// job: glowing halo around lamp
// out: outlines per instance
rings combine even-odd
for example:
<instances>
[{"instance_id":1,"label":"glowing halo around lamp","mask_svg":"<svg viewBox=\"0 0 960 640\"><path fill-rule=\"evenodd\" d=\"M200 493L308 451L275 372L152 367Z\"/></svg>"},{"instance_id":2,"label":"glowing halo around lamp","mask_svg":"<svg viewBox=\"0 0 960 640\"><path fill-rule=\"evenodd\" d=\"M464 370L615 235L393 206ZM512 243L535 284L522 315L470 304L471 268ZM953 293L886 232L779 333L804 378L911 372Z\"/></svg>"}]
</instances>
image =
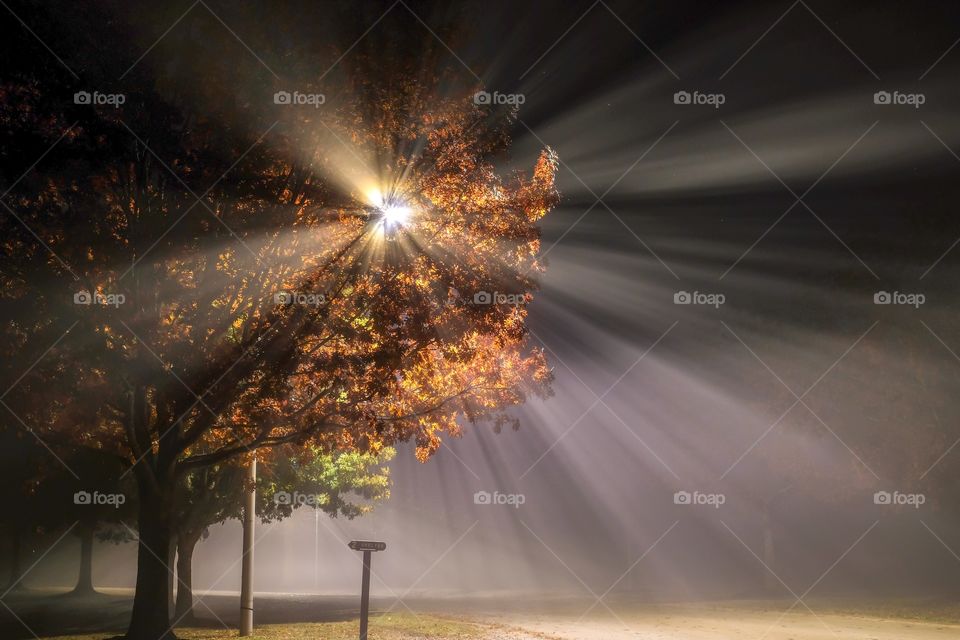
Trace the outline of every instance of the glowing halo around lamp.
<instances>
[{"instance_id":1,"label":"glowing halo around lamp","mask_svg":"<svg viewBox=\"0 0 960 640\"><path fill-rule=\"evenodd\" d=\"M392 231L407 224L410 218L412 211L410 207L394 198L385 197L381 191L377 189L372 189L367 193L367 198L377 210L380 224L385 231Z\"/></svg>"},{"instance_id":2,"label":"glowing halo around lamp","mask_svg":"<svg viewBox=\"0 0 960 640\"><path fill-rule=\"evenodd\" d=\"M402 205L387 205L380 208L383 218L384 225L389 228L394 228L405 225L408 221L411 213L410 208Z\"/></svg>"}]
</instances>

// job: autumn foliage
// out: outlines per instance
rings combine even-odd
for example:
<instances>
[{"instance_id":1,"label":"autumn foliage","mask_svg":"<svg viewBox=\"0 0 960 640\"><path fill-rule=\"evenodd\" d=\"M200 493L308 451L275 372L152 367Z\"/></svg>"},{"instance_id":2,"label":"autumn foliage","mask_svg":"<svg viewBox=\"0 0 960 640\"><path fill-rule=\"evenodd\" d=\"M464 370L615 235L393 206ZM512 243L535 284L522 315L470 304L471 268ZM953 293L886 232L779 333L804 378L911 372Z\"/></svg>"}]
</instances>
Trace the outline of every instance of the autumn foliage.
<instances>
[{"instance_id":1,"label":"autumn foliage","mask_svg":"<svg viewBox=\"0 0 960 640\"><path fill-rule=\"evenodd\" d=\"M19 366L3 373L16 387L6 401L18 417L54 449L92 448L116 457L133 470L140 493L141 555L131 637L136 637L146 599L159 600L166 588L163 562L172 532L178 478L190 471L251 456L255 450L286 444L318 450L374 452L411 439L423 461L438 449L443 433L456 437L467 423L513 424L506 410L548 390L551 374L543 353L529 344L525 321L540 270L538 221L557 203L554 152L544 149L529 175L500 173L494 165L508 149L511 115L473 104L474 85L440 92L440 78L428 80L401 70L385 84L357 80L320 110L277 107L266 91L243 105L212 106L203 91L188 96L173 82L147 77L118 107L63 103L42 80L13 80L2 87L5 172L10 173L9 213L1 218L2 306L10 312L3 327L3 352L10 362L37 363L18 379ZM47 152L28 178L15 183L10 154L21 147ZM405 206L411 212L404 224L389 224L382 213L385 202ZM160 615L141 627L158 629Z\"/></svg>"}]
</instances>

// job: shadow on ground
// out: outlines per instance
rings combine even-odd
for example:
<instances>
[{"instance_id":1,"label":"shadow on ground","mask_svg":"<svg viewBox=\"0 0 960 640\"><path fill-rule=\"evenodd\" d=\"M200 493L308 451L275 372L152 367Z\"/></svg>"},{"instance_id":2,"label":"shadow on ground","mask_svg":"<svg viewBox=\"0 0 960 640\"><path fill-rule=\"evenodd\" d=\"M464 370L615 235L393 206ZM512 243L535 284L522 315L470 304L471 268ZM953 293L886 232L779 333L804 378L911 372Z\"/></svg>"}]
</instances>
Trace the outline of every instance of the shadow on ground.
<instances>
[{"instance_id":1,"label":"shadow on ground","mask_svg":"<svg viewBox=\"0 0 960 640\"><path fill-rule=\"evenodd\" d=\"M100 632L122 634L126 629L132 605L132 596L101 593L80 597L66 594L27 590L8 595L3 602L8 608L0 607L0 637L4 640L32 640L36 637ZM257 624L299 622L329 622L350 620L358 617L358 602L357 598L309 596L257 596ZM237 627L239 600L236 595L205 595L199 598L195 610L198 618L189 622L191 627ZM383 610L393 604L394 599L372 599L373 611Z\"/></svg>"},{"instance_id":2,"label":"shadow on ground","mask_svg":"<svg viewBox=\"0 0 960 640\"><path fill-rule=\"evenodd\" d=\"M765 637L769 640L863 640L940 640L960 637L960 606L955 598L920 598L864 601L838 597L806 601L803 607L782 598L681 603L655 602L638 594L612 594L601 603L583 596L497 593L491 594L410 596L399 600L394 597L374 597L371 601L372 614L387 612L448 615L512 629L508 637L546 637L567 640L631 640L639 636L689 640L726 640L732 637ZM86 633L123 634L133 601L129 592L112 592L80 597L47 591L29 590L8 594L0 608L0 640L29 640L51 636ZM358 597L303 594L256 594L256 625L291 623L352 621L358 618ZM237 628L239 616L239 595L216 593L197 596L196 619L179 627Z\"/></svg>"}]
</instances>

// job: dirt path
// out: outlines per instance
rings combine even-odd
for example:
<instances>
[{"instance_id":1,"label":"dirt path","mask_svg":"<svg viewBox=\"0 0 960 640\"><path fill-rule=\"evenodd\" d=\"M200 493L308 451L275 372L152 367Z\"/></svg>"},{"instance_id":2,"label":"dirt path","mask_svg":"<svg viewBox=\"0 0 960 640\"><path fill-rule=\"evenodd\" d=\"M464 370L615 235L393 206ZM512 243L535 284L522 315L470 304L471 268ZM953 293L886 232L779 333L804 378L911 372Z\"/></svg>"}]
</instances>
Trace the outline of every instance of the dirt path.
<instances>
[{"instance_id":1,"label":"dirt path","mask_svg":"<svg viewBox=\"0 0 960 640\"><path fill-rule=\"evenodd\" d=\"M579 621L575 618L552 615L517 615L496 619L501 623L515 626L525 631L565 640L729 640L733 638L747 638L755 640L955 640L960 637L960 625L893 620L834 614L789 613L785 615L775 611L748 611L732 609L702 609L678 606L646 611L617 612L619 621L606 611L606 616L592 615Z\"/></svg>"}]
</instances>

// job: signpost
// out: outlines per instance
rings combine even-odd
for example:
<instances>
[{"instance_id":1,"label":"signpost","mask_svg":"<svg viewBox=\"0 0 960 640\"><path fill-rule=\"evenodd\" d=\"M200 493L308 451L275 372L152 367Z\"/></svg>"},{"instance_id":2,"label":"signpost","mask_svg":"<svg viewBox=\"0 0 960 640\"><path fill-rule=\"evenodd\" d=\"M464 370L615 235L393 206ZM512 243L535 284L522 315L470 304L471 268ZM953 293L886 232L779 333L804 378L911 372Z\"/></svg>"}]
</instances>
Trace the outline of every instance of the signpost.
<instances>
[{"instance_id":1,"label":"signpost","mask_svg":"<svg viewBox=\"0 0 960 640\"><path fill-rule=\"evenodd\" d=\"M360 627L359 640L367 640L368 627L369 605L370 569L372 552L385 550L386 546L385 542L354 540L347 545L353 550L363 552L362 584L361 589Z\"/></svg>"}]
</instances>

